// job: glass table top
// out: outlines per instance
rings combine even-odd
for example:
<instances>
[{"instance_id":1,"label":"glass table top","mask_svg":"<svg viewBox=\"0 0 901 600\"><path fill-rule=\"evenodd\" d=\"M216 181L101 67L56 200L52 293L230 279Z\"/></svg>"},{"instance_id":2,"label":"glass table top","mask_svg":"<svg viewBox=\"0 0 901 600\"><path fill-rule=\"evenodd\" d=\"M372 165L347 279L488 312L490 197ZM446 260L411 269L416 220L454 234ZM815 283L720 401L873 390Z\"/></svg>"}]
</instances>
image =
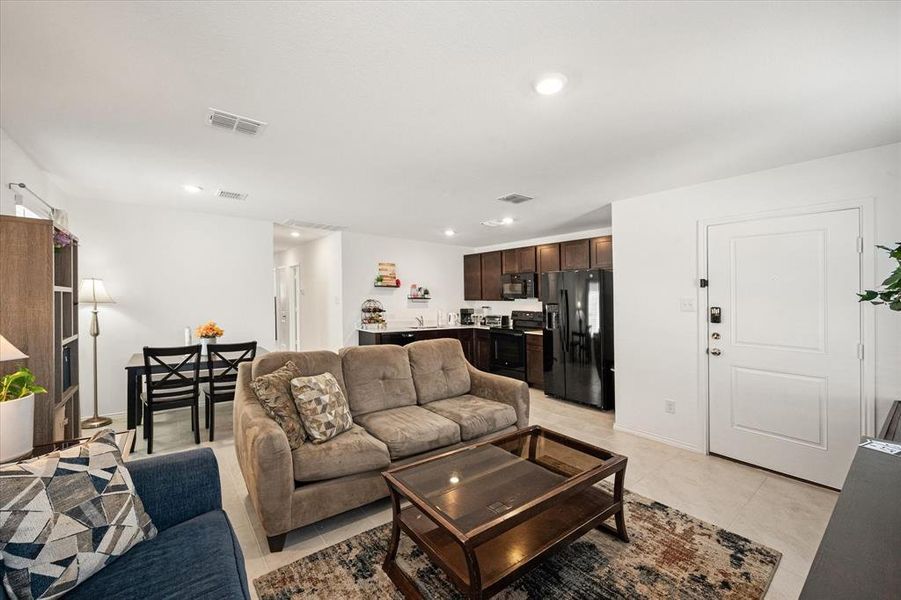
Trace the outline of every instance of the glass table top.
<instances>
[{"instance_id":1,"label":"glass table top","mask_svg":"<svg viewBox=\"0 0 901 600\"><path fill-rule=\"evenodd\" d=\"M505 436L497 442L469 447L445 456L441 456L408 466L392 469L389 473L420 500L425 502L447 519L462 532L468 532L501 517L505 514L553 491L567 481L589 471L603 467L607 461L617 455L585 444L571 445L563 437L539 428L523 430L513 437Z\"/></svg>"}]
</instances>

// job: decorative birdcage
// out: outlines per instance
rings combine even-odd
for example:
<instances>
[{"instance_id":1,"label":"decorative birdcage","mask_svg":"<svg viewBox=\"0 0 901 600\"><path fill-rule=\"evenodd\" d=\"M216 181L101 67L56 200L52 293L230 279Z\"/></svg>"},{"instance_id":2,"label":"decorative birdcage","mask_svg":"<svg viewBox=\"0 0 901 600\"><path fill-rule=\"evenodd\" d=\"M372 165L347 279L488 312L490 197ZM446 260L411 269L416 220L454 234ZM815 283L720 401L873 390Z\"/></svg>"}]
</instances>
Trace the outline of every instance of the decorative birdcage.
<instances>
[{"instance_id":1,"label":"decorative birdcage","mask_svg":"<svg viewBox=\"0 0 901 600\"><path fill-rule=\"evenodd\" d=\"M383 315L386 311L380 301L373 299L366 299L361 306L361 322L364 329L384 329L387 325Z\"/></svg>"}]
</instances>

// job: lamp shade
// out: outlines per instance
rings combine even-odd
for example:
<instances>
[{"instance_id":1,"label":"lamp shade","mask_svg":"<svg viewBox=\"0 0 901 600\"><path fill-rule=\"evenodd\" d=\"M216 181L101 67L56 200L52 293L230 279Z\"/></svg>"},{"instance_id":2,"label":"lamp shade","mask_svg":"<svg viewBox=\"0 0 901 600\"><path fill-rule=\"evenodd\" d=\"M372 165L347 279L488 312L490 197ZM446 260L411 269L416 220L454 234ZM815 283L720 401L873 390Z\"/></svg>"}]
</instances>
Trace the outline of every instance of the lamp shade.
<instances>
[{"instance_id":1,"label":"lamp shade","mask_svg":"<svg viewBox=\"0 0 901 600\"><path fill-rule=\"evenodd\" d=\"M96 304L107 303L116 303L106 290L102 279L85 278L82 279L79 291L79 302L98 303Z\"/></svg>"},{"instance_id":2,"label":"lamp shade","mask_svg":"<svg viewBox=\"0 0 901 600\"><path fill-rule=\"evenodd\" d=\"M0 362L28 359L28 356L22 352L12 344L4 337L0 334Z\"/></svg>"}]
</instances>

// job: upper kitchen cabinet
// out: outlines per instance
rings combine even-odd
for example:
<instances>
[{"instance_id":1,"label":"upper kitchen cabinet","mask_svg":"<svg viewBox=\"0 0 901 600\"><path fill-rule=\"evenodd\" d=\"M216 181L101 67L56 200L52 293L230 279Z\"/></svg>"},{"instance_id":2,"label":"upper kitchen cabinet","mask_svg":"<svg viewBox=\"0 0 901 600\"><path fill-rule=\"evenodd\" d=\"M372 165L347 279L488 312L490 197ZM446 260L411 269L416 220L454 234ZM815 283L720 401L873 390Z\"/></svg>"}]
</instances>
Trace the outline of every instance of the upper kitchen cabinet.
<instances>
[{"instance_id":1,"label":"upper kitchen cabinet","mask_svg":"<svg viewBox=\"0 0 901 600\"><path fill-rule=\"evenodd\" d=\"M481 284L482 300L502 300L502 251L483 253L481 256Z\"/></svg>"},{"instance_id":2,"label":"upper kitchen cabinet","mask_svg":"<svg viewBox=\"0 0 901 600\"><path fill-rule=\"evenodd\" d=\"M544 244L536 247L538 272L541 273L555 271L559 271L561 266L560 259L560 244Z\"/></svg>"},{"instance_id":3,"label":"upper kitchen cabinet","mask_svg":"<svg viewBox=\"0 0 901 600\"><path fill-rule=\"evenodd\" d=\"M482 263L480 254L464 255L464 300L482 300Z\"/></svg>"},{"instance_id":4,"label":"upper kitchen cabinet","mask_svg":"<svg viewBox=\"0 0 901 600\"><path fill-rule=\"evenodd\" d=\"M590 240L584 239L564 242L560 243L560 262L561 270L570 270L585 269L589 268L590 260Z\"/></svg>"},{"instance_id":5,"label":"upper kitchen cabinet","mask_svg":"<svg viewBox=\"0 0 901 600\"><path fill-rule=\"evenodd\" d=\"M533 245L529 247L511 249L502 251L502 270L503 274L508 274L536 272L536 249Z\"/></svg>"},{"instance_id":6,"label":"upper kitchen cabinet","mask_svg":"<svg viewBox=\"0 0 901 600\"><path fill-rule=\"evenodd\" d=\"M590 239L590 268L612 269L612 236L604 236Z\"/></svg>"},{"instance_id":7,"label":"upper kitchen cabinet","mask_svg":"<svg viewBox=\"0 0 901 600\"><path fill-rule=\"evenodd\" d=\"M518 273L522 272L520 268L519 249L510 249L502 251L502 274L509 274Z\"/></svg>"}]
</instances>

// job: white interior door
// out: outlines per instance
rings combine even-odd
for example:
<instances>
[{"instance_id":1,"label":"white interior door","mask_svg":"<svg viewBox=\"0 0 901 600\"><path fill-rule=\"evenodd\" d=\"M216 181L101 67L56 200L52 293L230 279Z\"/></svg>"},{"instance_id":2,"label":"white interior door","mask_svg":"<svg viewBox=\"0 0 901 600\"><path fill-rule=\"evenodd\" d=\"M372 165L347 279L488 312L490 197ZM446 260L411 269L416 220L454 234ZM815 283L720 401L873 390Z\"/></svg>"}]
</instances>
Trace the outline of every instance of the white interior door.
<instances>
[{"instance_id":1,"label":"white interior door","mask_svg":"<svg viewBox=\"0 0 901 600\"><path fill-rule=\"evenodd\" d=\"M772 218L708 226L708 291L709 443L711 452L840 489L861 435L861 315L856 293L860 288L859 209L852 209ZM711 323L710 308L719 306L721 323Z\"/></svg>"}]
</instances>

